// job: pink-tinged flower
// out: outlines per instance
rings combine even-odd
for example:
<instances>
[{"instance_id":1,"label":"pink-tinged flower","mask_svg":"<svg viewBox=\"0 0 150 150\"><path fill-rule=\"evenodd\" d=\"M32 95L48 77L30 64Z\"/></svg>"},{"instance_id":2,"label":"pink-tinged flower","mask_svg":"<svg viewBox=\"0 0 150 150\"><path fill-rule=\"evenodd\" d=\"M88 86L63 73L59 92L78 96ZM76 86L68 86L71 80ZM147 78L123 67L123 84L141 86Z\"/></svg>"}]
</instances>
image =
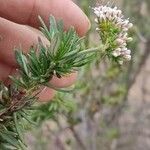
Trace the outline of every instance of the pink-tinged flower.
<instances>
[{"instance_id":1,"label":"pink-tinged flower","mask_svg":"<svg viewBox=\"0 0 150 150\"><path fill-rule=\"evenodd\" d=\"M118 61L121 65L123 62L123 60L125 60L129 61L131 58L131 52L130 50L126 48L128 42L132 41L132 37L128 37L128 31L133 25L134 24L130 23L129 19L125 19L123 14L121 13L123 12L116 7L103 6L99 6L94 8L93 9L96 16L95 21L96 22L98 27L96 29L100 34L101 39L103 44L109 44L109 56L111 52L112 57L118 58Z\"/></svg>"}]
</instances>

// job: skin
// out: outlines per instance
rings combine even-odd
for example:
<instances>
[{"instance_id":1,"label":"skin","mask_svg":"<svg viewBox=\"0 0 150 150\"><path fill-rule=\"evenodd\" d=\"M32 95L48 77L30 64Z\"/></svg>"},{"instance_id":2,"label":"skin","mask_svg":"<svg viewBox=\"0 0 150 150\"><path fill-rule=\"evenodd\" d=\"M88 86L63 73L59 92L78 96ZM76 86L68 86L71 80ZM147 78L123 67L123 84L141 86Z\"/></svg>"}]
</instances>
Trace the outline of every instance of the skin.
<instances>
[{"instance_id":1,"label":"skin","mask_svg":"<svg viewBox=\"0 0 150 150\"><path fill-rule=\"evenodd\" d=\"M71 0L27 0L0 0L0 80L4 81L8 81L8 75L16 73L17 64L16 63L13 48L21 46L24 52L28 52L30 46L36 44L39 36L45 44L49 42L45 38L38 29L40 25L37 16L40 15L48 25L48 21L50 14L54 15L58 19L63 19L66 31L70 26L74 26L78 34L83 37L90 27L90 23L88 19L78 6L74 4ZM73 84L77 77L77 73L73 73L60 79L55 77L50 81L53 86L60 88L67 87ZM41 100L45 102L53 98L55 92L53 89L45 88L39 96Z\"/></svg>"}]
</instances>

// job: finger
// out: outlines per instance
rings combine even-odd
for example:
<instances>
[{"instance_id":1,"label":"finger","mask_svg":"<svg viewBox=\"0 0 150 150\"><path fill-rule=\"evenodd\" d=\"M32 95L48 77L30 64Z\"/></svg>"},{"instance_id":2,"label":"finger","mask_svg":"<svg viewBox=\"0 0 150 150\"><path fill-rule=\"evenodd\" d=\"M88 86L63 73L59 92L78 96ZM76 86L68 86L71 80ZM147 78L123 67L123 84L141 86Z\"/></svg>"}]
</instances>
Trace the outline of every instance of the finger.
<instances>
[{"instance_id":1,"label":"finger","mask_svg":"<svg viewBox=\"0 0 150 150\"><path fill-rule=\"evenodd\" d=\"M58 88L68 87L69 86L73 84L77 78L77 72L75 73L73 73L61 78L62 79L55 77L53 77L53 78L50 82L52 85ZM54 96L56 92L55 90L45 87L39 95L40 100L39 98L39 100L42 102L46 102L52 99Z\"/></svg>"},{"instance_id":2,"label":"finger","mask_svg":"<svg viewBox=\"0 0 150 150\"><path fill-rule=\"evenodd\" d=\"M55 95L56 91L52 89L45 87L42 91L38 96L39 96L39 101L42 102L47 102L52 99Z\"/></svg>"},{"instance_id":3,"label":"finger","mask_svg":"<svg viewBox=\"0 0 150 150\"><path fill-rule=\"evenodd\" d=\"M33 45L37 44L38 40L38 38L39 36L42 40L44 44L48 44L48 42L46 38L44 38L40 31L36 30L36 31L24 25L17 24L2 18L0 18L0 34L1 38L0 45L0 62L3 62L15 67L16 67L16 63L15 59L14 50L12 50L16 47L17 49L21 44L22 49L24 52L28 52L29 48Z\"/></svg>"},{"instance_id":4,"label":"finger","mask_svg":"<svg viewBox=\"0 0 150 150\"><path fill-rule=\"evenodd\" d=\"M71 86L77 79L77 72L70 74L66 76L60 77L62 78L58 78L54 76L53 76L52 80L50 82L52 85L58 88L61 88Z\"/></svg>"},{"instance_id":5,"label":"finger","mask_svg":"<svg viewBox=\"0 0 150 150\"><path fill-rule=\"evenodd\" d=\"M12 68L6 64L2 63L0 63L0 81L6 81L7 80L9 75L10 75L13 70L13 68Z\"/></svg>"},{"instance_id":6,"label":"finger","mask_svg":"<svg viewBox=\"0 0 150 150\"><path fill-rule=\"evenodd\" d=\"M43 0L29 0L31 1L23 0L1 0L0 3L0 16L20 24L27 24L37 28L39 28L39 22L37 18L39 18L36 16L40 15L48 24L48 19L51 14L55 16L58 19L63 19L66 28L69 28L70 26L74 26L77 31L78 34L82 36L83 35L86 33L90 26L90 23L88 19L85 14L81 11L81 9L70 0L45 0L43 3Z\"/></svg>"}]
</instances>

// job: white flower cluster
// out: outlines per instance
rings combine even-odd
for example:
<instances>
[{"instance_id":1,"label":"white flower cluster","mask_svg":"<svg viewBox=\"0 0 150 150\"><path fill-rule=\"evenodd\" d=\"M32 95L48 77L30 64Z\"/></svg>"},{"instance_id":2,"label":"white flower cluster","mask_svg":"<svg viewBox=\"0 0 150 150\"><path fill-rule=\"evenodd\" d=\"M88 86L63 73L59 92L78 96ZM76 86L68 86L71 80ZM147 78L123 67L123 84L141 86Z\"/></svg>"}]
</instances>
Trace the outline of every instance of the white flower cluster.
<instances>
[{"instance_id":1,"label":"white flower cluster","mask_svg":"<svg viewBox=\"0 0 150 150\"><path fill-rule=\"evenodd\" d=\"M127 33L129 29L130 28L134 25L128 21L130 20L128 19L124 19L124 17L121 10L117 9L117 7L112 8L107 6L101 6L93 8L96 15L96 17L95 22L99 25L103 23L110 22L114 27L119 29L119 32L117 36L116 41L115 41L117 45L112 54L115 58L116 57L120 56L124 58L124 59L129 61L131 58L131 52L130 50L126 48L127 44L127 42L132 41L132 38L130 37L128 37L128 33ZM102 30L100 27L95 30ZM123 63L123 61L120 61L120 63Z\"/></svg>"}]
</instances>

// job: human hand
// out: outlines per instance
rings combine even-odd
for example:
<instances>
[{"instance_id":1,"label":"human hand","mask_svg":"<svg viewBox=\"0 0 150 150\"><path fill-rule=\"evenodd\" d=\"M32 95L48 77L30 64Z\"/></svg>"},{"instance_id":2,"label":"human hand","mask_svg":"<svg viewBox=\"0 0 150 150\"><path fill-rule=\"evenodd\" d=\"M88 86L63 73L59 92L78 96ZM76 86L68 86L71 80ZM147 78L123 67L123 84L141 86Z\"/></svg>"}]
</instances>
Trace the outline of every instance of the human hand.
<instances>
[{"instance_id":1,"label":"human hand","mask_svg":"<svg viewBox=\"0 0 150 150\"><path fill-rule=\"evenodd\" d=\"M67 30L70 26L74 26L78 34L82 36L86 33L89 28L90 24L88 19L80 9L79 7L74 4L71 0L29 0L30 1L24 0L0 0L0 80L7 80L9 74L15 74L17 65L15 60L13 48L21 46L24 52L28 52L30 46L36 44L38 41L38 37L40 37L44 43L48 42L46 38L45 39L39 30L38 30L40 25L38 19L39 14L44 20L44 21L48 23L49 16L52 14L58 19L63 19L65 27ZM50 81L53 86L60 88L69 86L73 84L76 79L77 73L71 73L73 74L66 76L68 77L63 77L59 79L55 77ZM53 89L45 88L40 95L40 99L44 101L51 99L54 95L55 91Z\"/></svg>"}]
</instances>

